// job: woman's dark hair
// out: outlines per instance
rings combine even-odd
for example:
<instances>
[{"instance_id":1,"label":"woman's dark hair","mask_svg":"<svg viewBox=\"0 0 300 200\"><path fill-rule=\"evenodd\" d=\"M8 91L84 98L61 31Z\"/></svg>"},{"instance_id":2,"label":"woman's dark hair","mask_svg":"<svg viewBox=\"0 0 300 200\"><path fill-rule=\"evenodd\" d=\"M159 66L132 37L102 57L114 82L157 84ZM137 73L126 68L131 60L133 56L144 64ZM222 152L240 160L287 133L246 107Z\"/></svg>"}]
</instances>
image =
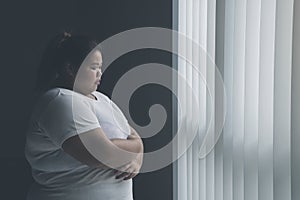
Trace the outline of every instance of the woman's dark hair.
<instances>
[{"instance_id":1,"label":"woman's dark hair","mask_svg":"<svg viewBox=\"0 0 300 200\"><path fill-rule=\"evenodd\" d=\"M41 60L37 76L36 87L35 89L37 93L42 93L48 90L56 87L60 87L68 89L73 90L73 86L77 72L86 57L97 45L97 41L89 37L81 35L71 35L70 33L64 32L64 33L56 35L49 43L46 48Z\"/></svg>"}]
</instances>

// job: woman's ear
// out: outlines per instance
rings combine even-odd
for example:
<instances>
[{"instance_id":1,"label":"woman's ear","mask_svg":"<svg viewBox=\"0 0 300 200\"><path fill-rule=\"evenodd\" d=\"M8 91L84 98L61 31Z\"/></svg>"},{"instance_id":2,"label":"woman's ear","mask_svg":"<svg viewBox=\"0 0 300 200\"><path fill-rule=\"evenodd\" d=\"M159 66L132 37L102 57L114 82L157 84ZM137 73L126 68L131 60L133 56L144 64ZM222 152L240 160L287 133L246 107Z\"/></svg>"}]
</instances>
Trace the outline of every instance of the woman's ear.
<instances>
[{"instance_id":1,"label":"woman's ear","mask_svg":"<svg viewBox=\"0 0 300 200\"><path fill-rule=\"evenodd\" d=\"M64 63L64 64L61 68L57 81L58 85L61 85L67 87L72 88L75 80L76 74L76 73L73 68L71 64L72 63Z\"/></svg>"},{"instance_id":2,"label":"woman's ear","mask_svg":"<svg viewBox=\"0 0 300 200\"><path fill-rule=\"evenodd\" d=\"M65 63L63 69L64 67L64 74L66 74L66 78L67 76L69 80L69 78L73 80L74 80L76 75L75 71L74 70L74 69L70 63Z\"/></svg>"}]
</instances>

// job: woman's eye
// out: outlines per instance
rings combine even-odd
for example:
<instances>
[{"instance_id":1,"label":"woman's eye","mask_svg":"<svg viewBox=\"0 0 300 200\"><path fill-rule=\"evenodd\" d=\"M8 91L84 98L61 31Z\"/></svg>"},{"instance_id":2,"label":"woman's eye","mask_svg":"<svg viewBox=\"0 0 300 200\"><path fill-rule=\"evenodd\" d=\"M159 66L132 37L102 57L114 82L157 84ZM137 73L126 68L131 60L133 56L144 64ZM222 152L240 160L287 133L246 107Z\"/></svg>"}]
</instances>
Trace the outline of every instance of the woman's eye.
<instances>
[{"instance_id":1,"label":"woman's eye","mask_svg":"<svg viewBox=\"0 0 300 200\"><path fill-rule=\"evenodd\" d=\"M92 66L91 68L94 70L99 69L101 68L98 66Z\"/></svg>"}]
</instances>

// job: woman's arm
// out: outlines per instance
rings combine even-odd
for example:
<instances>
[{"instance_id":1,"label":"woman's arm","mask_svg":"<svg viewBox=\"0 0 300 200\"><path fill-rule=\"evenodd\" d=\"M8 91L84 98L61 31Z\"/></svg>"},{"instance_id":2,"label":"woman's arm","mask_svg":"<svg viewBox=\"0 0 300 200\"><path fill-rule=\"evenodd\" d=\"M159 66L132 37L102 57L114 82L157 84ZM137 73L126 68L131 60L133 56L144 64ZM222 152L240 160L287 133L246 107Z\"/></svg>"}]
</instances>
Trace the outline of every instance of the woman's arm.
<instances>
[{"instance_id":1,"label":"woman's arm","mask_svg":"<svg viewBox=\"0 0 300 200\"><path fill-rule=\"evenodd\" d=\"M142 141L140 137L136 131L131 127L131 134L129 137L135 138L139 140L142 147L134 160L133 160L129 163L116 170L115 174L117 179L119 179L123 178L123 180L127 180L135 177L139 172L141 168L143 161L143 153L144 149Z\"/></svg>"},{"instance_id":2,"label":"woman's arm","mask_svg":"<svg viewBox=\"0 0 300 200\"><path fill-rule=\"evenodd\" d=\"M124 165L133 162L139 161L140 165L142 162L142 154L144 149L142 141L140 137L136 131L131 127L131 134L127 139L115 139L109 140L106 136L101 128L94 129L85 133L82 133L80 137L77 135L72 137L68 139L63 143L62 147L65 152L69 154L76 159L85 164L92 167L96 167L105 169L112 168L117 168L124 167ZM130 152L136 153L140 153L138 160L135 154L125 154L124 158L120 154L124 155L124 152L120 152L120 149ZM96 146L97 148L91 148L91 146ZM101 147L102 144L102 149L97 147ZM98 155L99 159L98 157L94 155Z\"/></svg>"},{"instance_id":3,"label":"woman's arm","mask_svg":"<svg viewBox=\"0 0 300 200\"><path fill-rule=\"evenodd\" d=\"M102 168L106 169L111 168L117 169L135 160L136 158L136 153L139 153L143 151L143 145L140 137L136 137L136 133L132 132L131 136L127 139L117 139L109 140L101 128L97 128L92 130L91 130L72 137L68 139L63 143L62 147L66 153L70 154L73 157L83 163L89 166ZM128 153L132 151L134 153Z\"/></svg>"},{"instance_id":4,"label":"woman's arm","mask_svg":"<svg viewBox=\"0 0 300 200\"><path fill-rule=\"evenodd\" d=\"M111 139L111 140L113 143L114 144L120 148L126 151L137 153L139 153L143 152L143 143L140 137L136 131L130 126L131 132L127 139Z\"/></svg>"}]
</instances>

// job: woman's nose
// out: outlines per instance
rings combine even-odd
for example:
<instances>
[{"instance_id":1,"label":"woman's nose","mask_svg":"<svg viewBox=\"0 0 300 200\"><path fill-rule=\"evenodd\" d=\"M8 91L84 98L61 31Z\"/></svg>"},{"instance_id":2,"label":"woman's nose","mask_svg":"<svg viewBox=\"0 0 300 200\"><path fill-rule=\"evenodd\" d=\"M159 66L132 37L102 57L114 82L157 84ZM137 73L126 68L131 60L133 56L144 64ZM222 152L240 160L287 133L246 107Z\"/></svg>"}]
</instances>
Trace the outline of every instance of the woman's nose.
<instances>
[{"instance_id":1,"label":"woman's nose","mask_svg":"<svg viewBox=\"0 0 300 200\"><path fill-rule=\"evenodd\" d=\"M102 71L100 70L98 70L97 75L97 77L100 77L102 75Z\"/></svg>"}]
</instances>

